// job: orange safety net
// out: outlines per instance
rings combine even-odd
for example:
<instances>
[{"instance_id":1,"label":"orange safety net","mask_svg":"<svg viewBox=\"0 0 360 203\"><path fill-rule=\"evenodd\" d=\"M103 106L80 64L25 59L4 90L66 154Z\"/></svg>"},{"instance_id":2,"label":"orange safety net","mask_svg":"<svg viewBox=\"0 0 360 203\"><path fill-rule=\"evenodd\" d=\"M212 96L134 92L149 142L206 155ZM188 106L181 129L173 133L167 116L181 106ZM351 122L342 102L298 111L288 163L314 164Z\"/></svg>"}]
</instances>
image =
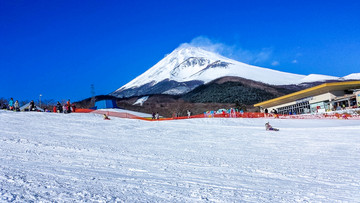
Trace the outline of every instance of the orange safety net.
<instances>
[{"instance_id":1,"label":"orange safety net","mask_svg":"<svg viewBox=\"0 0 360 203\"><path fill-rule=\"evenodd\" d=\"M177 120L183 119L202 118L263 118L286 119L343 119L356 120L360 120L360 115L342 114L337 113L333 114L307 114L293 115L273 114L269 114L254 112L246 112L242 113L238 112L232 113L216 113L206 112L203 114L188 116L179 117L165 118L154 119L150 118L151 117L146 118L123 112L118 112L102 110L82 109L77 109L75 113L93 113L122 118L135 119L145 120L150 121L154 121Z\"/></svg>"},{"instance_id":2,"label":"orange safety net","mask_svg":"<svg viewBox=\"0 0 360 203\"><path fill-rule=\"evenodd\" d=\"M136 116L132 114L123 112L117 112L102 110L94 110L96 111L92 111L91 113L102 114L102 115L104 114L108 116L118 117L121 118L136 119L145 120L149 120L147 119L142 117Z\"/></svg>"},{"instance_id":3,"label":"orange safety net","mask_svg":"<svg viewBox=\"0 0 360 203\"><path fill-rule=\"evenodd\" d=\"M95 111L92 109L83 109L77 108L75 112L73 113L89 113Z\"/></svg>"}]
</instances>

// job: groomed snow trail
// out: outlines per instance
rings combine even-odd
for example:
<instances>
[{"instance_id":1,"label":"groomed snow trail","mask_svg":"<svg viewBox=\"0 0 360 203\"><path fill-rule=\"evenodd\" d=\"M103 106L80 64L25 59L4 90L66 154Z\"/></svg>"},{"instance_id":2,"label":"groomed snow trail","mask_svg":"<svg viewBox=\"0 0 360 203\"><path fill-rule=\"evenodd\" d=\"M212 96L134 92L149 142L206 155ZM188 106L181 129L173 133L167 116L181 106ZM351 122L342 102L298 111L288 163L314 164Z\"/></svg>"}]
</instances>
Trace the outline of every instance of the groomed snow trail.
<instances>
[{"instance_id":1,"label":"groomed snow trail","mask_svg":"<svg viewBox=\"0 0 360 203\"><path fill-rule=\"evenodd\" d=\"M87 114L64 114L0 111L0 201L58 201L62 202L77 201L142 202L279 202L307 201L312 202L360 202L360 121L340 120L285 120L263 119L197 119L154 122L115 118L109 121L103 120L101 115ZM264 123L268 121L275 127L281 128L279 132L265 131Z\"/></svg>"}]
</instances>

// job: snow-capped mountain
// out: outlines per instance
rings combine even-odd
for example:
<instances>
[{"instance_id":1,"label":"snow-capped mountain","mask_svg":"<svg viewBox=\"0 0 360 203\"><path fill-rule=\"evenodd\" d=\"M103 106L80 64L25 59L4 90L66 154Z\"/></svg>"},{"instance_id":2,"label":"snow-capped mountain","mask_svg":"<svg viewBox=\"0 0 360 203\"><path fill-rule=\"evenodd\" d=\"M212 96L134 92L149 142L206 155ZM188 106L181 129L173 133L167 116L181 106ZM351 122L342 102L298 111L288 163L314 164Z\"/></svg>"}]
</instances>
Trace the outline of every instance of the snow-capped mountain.
<instances>
[{"instance_id":1,"label":"snow-capped mountain","mask_svg":"<svg viewBox=\"0 0 360 203\"><path fill-rule=\"evenodd\" d=\"M337 80L341 79L339 77L331 76L316 74L311 74L307 76L306 76L300 80L300 83L308 83L316 81L320 81L333 80Z\"/></svg>"},{"instance_id":2,"label":"snow-capped mountain","mask_svg":"<svg viewBox=\"0 0 360 203\"><path fill-rule=\"evenodd\" d=\"M346 80L360 80L360 73L354 73L343 77L342 78Z\"/></svg>"},{"instance_id":3,"label":"snow-capped mountain","mask_svg":"<svg viewBox=\"0 0 360 203\"><path fill-rule=\"evenodd\" d=\"M180 94L188 92L198 86L209 82L215 79L227 76L233 76L240 77L273 85L278 85L299 84L305 82L309 82L327 80L335 80L339 77L312 74L308 76L283 72L266 68L259 67L243 63L200 48L187 45L183 45L172 52L148 70L111 94L120 97L125 97L149 94Z\"/></svg>"}]
</instances>

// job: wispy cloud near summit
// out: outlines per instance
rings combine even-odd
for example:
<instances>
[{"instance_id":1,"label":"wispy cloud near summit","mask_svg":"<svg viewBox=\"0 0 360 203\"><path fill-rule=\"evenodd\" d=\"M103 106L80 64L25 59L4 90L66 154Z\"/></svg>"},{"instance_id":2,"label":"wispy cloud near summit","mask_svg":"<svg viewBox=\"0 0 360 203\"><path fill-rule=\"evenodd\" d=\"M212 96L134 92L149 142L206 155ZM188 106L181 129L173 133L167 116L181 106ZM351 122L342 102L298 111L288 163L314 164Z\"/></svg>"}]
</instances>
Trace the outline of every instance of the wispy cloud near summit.
<instances>
[{"instance_id":1,"label":"wispy cloud near summit","mask_svg":"<svg viewBox=\"0 0 360 203\"><path fill-rule=\"evenodd\" d=\"M229 45L209 38L205 36L199 36L193 39L192 39L190 43L185 43L179 46L192 46L199 47L205 50L217 53L226 57L230 58L246 63L256 65L258 64L269 63L271 62L272 54L273 52L271 48L263 48L260 50L248 50L243 48L238 45Z\"/></svg>"}]
</instances>

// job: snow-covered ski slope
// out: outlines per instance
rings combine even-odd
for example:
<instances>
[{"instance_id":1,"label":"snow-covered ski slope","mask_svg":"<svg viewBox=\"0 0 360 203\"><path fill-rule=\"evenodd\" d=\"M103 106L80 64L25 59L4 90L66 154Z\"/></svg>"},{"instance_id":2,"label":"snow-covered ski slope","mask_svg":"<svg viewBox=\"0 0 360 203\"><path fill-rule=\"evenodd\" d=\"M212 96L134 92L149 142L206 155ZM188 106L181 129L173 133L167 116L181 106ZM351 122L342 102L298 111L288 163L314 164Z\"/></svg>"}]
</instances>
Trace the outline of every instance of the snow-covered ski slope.
<instances>
[{"instance_id":1,"label":"snow-covered ski slope","mask_svg":"<svg viewBox=\"0 0 360 203\"><path fill-rule=\"evenodd\" d=\"M230 119L212 118L151 122L141 120L114 118L103 120L101 115L93 114L65 114L0 111L0 202L27 202L31 201L40 202L84 202L232 202L360 202L360 120L329 120L253 119ZM264 123L268 121L275 127L280 128L279 132L265 131Z\"/></svg>"}]
</instances>

